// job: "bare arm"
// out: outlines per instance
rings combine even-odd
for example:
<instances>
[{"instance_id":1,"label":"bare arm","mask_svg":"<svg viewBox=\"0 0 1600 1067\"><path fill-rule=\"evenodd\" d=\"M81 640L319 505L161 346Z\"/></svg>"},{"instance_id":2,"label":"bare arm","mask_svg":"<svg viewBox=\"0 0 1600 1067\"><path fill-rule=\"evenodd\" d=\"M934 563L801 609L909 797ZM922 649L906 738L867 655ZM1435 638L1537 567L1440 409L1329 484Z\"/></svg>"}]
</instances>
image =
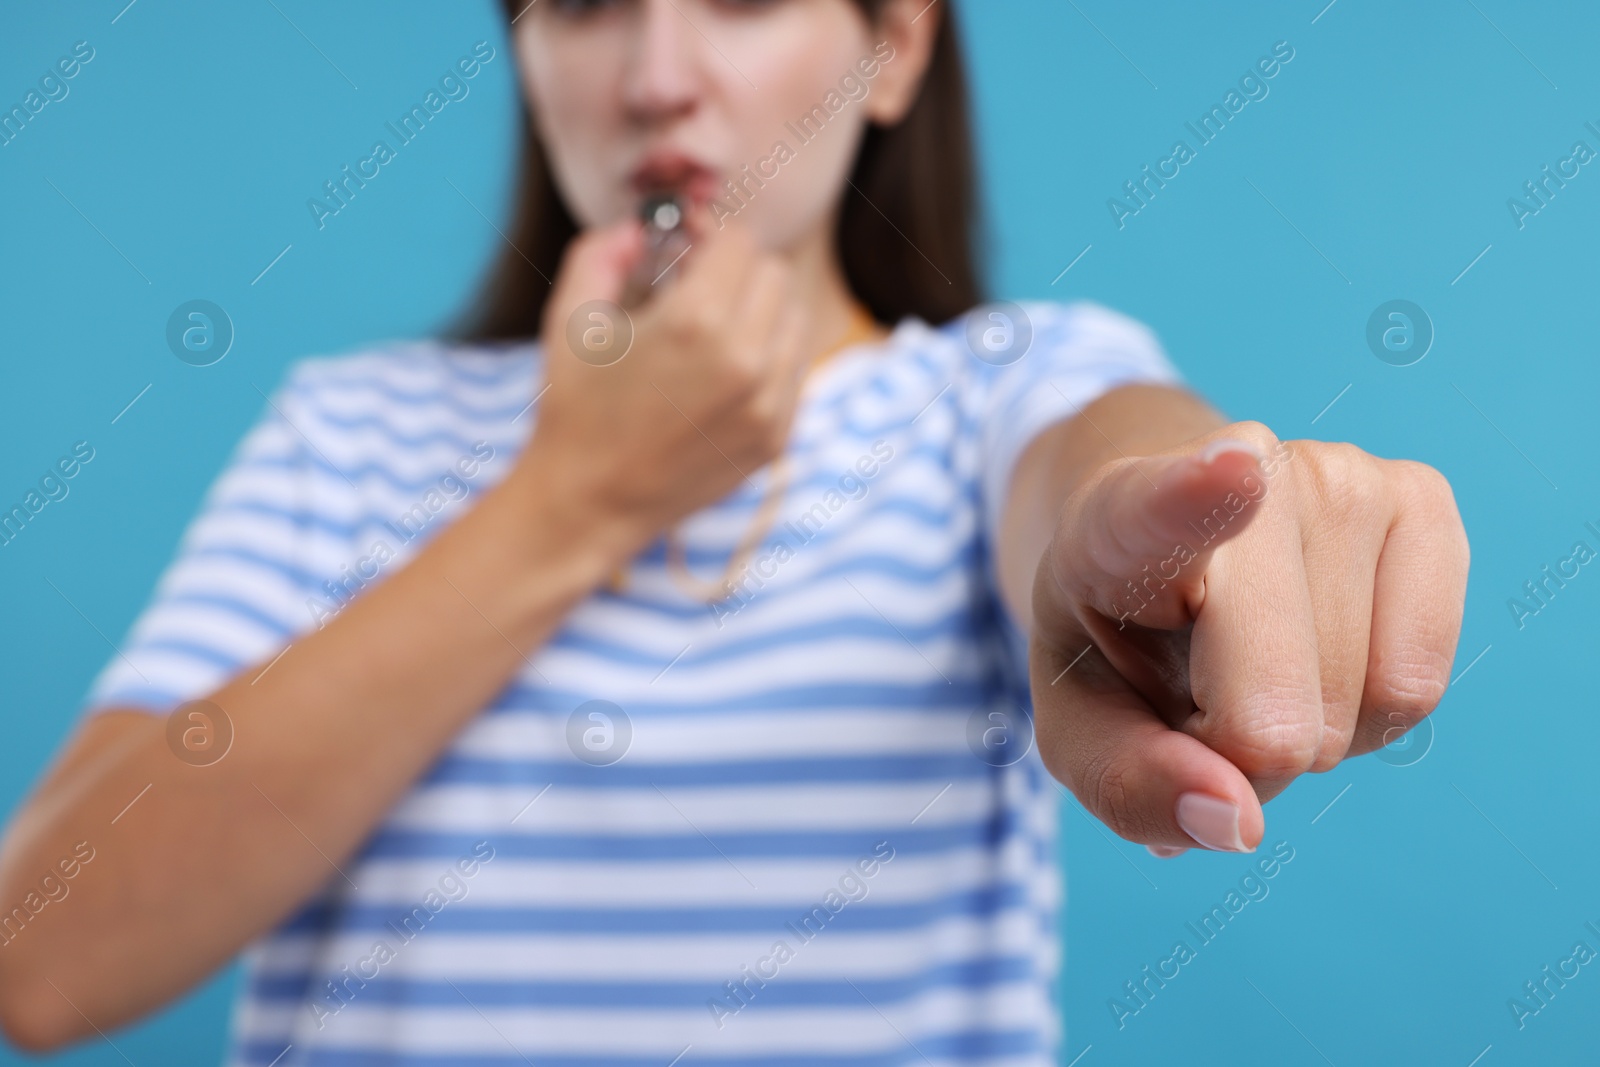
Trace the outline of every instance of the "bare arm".
<instances>
[{"instance_id":1,"label":"bare arm","mask_svg":"<svg viewBox=\"0 0 1600 1067\"><path fill-rule=\"evenodd\" d=\"M637 230L625 225L581 238L570 249L546 316L548 395L532 441L506 479L405 567L288 649L279 661L250 668L209 697L233 720L236 739L226 757L209 767L188 766L168 750L163 717L111 710L89 721L12 824L0 853L0 903L18 903L81 841L94 851L61 903L42 908L0 951L0 1025L17 1045L40 1050L121 1024L165 1002L215 969L330 881L406 790L583 598L662 529L729 492L741 474L769 461L786 438L798 388L799 333L785 267L735 230L707 239L676 285L635 315L635 348L616 366L591 367L564 349L565 317L584 299L615 297L638 249Z\"/></svg>"},{"instance_id":2,"label":"bare arm","mask_svg":"<svg viewBox=\"0 0 1600 1067\"><path fill-rule=\"evenodd\" d=\"M625 557L621 534L561 514L561 501L522 483L535 472L518 471L406 568L352 605L327 627L300 640L258 681L261 663L209 697L234 721L236 738L226 758L209 767L189 766L167 750L164 718L137 711L105 713L90 721L11 829L0 865L0 900L15 904L76 842L87 841L95 857L72 879L70 897L41 911L0 952L0 998L8 1031L21 1045L46 1047L89 1030L78 1009L102 1029L135 1017L204 977L337 874L335 870L459 729L486 703L583 595Z\"/></svg>"}]
</instances>

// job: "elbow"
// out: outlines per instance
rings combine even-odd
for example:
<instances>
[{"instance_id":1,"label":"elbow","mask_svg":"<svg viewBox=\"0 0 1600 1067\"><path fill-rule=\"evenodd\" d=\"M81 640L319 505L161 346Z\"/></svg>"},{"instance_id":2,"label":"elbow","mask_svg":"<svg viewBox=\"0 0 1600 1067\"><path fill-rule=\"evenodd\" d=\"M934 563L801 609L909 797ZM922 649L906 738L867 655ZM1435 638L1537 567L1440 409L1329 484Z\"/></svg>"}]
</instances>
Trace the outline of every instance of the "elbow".
<instances>
[{"instance_id":1,"label":"elbow","mask_svg":"<svg viewBox=\"0 0 1600 1067\"><path fill-rule=\"evenodd\" d=\"M0 968L0 1032L12 1046L27 1053L42 1054L56 1051L89 1033L89 1024L53 985L41 975L29 978L3 972Z\"/></svg>"}]
</instances>

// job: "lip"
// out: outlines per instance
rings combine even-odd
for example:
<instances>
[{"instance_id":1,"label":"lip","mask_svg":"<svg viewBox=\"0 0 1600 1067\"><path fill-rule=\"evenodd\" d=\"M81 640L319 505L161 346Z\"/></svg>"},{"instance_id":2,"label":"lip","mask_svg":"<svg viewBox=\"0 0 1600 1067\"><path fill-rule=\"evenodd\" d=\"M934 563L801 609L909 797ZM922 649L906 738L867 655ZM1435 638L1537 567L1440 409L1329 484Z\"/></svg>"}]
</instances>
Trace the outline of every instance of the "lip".
<instances>
[{"instance_id":1,"label":"lip","mask_svg":"<svg viewBox=\"0 0 1600 1067\"><path fill-rule=\"evenodd\" d=\"M674 149L658 149L647 153L629 174L629 186L641 197L654 193L669 191L688 197L697 206L704 206L717 195L719 182L718 173L710 166L688 154Z\"/></svg>"}]
</instances>

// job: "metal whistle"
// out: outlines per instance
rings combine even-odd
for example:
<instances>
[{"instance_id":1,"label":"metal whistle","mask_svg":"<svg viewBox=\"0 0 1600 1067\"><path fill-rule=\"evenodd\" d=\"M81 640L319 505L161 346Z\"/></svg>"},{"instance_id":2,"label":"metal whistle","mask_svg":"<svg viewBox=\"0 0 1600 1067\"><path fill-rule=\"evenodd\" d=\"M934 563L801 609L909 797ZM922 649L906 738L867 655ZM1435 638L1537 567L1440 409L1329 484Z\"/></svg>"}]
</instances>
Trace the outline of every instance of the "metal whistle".
<instances>
[{"instance_id":1,"label":"metal whistle","mask_svg":"<svg viewBox=\"0 0 1600 1067\"><path fill-rule=\"evenodd\" d=\"M636 307L646 301L655 290L671 283L678 272L681 259L690 246L683 199L676 194L663 192L645 197L640 204L639 215L644 227L645 252L624 287L623 302L624 307Z\"/></svg>"}]
</instances>

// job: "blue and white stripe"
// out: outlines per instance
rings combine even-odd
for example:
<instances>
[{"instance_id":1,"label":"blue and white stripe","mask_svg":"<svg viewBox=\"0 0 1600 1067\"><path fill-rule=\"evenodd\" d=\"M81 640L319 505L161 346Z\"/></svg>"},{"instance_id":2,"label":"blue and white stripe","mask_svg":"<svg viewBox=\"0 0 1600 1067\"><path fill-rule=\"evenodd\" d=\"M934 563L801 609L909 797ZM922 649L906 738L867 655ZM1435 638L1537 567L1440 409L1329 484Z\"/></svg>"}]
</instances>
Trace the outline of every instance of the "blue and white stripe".
<instances>
[{"instance_id":1,"label":"blue and white stripe","mask_svg":"<svg viewBox=\"0 0 1600 1067\"><path fill-rule=\"evenodd\" d=\"M634 561L621 588L596 591L454 742L322 893L249 951L230 1064L592 1067L1051 1064L1058 1036L1053 991L1058 962L1055 793L1035 754L1003 769L982 763L968 747L969 721L1028 706L1020 642L998 602L992 551L1009 471L1032 436L1118 384L1177 379L1148 330L1096 305L1029 304L1033 346L1018 363L995 368L972 357L959 321L938 331L909 318L884 343L841 352L808 381L790 445L790 483L769 549L816 504L814 531L729 613L685 598L671 580L660 541ZM317 624L311 607L380 540L398 553L381 580L509 470L537 416L538 346L468 348L406 343L368 354L299 363L216 486L124 649L100 677L89 704L164 711L205 694ZM765 473L680 526L692 570L717 575L758 507ZM618 704L632 721L632 745L619 763L590 767L567 748L567 718L590 699ZM420 538L403 545L389 523L427 500L442 504ZM839 481L878 446L876 470L841 494ZM466 479L456 463L476 450L493 454ZM795 925L815 913L820 930L805 940ZM793 958L763 964L782 940Z\"/></svg>"}]
</instances>

